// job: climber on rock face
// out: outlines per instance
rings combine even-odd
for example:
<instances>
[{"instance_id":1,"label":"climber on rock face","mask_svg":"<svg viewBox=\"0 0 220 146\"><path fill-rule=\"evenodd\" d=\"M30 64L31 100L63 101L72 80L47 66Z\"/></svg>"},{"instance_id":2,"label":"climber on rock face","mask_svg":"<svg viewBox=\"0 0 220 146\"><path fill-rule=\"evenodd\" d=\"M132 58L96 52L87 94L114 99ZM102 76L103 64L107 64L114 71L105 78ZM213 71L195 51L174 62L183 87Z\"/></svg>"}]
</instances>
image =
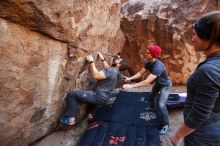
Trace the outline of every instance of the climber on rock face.
<instances>
[{"instance_id":1,"label":"climber on rock face","mask_svg":"<svg viewBox=\"0 0 220 146\"><path fill-rule=\"evenodd\" d=\"M170 88L171 90L172 83L169 77L165 66L158 58L161 53L161 48L156 45L152 45L147 47L145 54L146 54L146 62L143 68L137 73L131 77L127 77L125 81L129 81L140 78L147 70L150 71L150 75L144 80L138 83L132 84L125 84L124 83L123 88L127 89L144 86L148 85L153 82L155 81L155 83L152 89L151 94L152 107L154 107L159 106L161 113L164 126L163 127L160 131L160 134L166 134L168 130L169 122L169 117L166 105L169 94ZM156 94L160 93L159 100L158 100Z\"/></svg>"},{"instance_id":2,"label":"climber on rock face","mask_svg":"<svg viewBox=\"0 0 220 146\"><path fill-rule=\"evenodd\" d=\"M123 59L119 58L116 58L112 65L113 66L109 66L107 62L105 60L103 56L100 52L98 52L98 56L101 60L103 64L104 69L100 71L98 71L96 67L94 62L94 58L90 55L86 56L86 61L89 62L89 66L91 74L94 79L98 80L97 83L93 89L89 90L71 90L68 94L66 98L66 105L64 114L60 119L60 123L65 125L69 125L72 126L76 124L77 102L80 101L93 104L106 104L109 99L110 99L111 95L111 93L116 86L117 86L120 76L120 71L126 70L128 65L127 61Z\"/></svg>"}]
</instances>

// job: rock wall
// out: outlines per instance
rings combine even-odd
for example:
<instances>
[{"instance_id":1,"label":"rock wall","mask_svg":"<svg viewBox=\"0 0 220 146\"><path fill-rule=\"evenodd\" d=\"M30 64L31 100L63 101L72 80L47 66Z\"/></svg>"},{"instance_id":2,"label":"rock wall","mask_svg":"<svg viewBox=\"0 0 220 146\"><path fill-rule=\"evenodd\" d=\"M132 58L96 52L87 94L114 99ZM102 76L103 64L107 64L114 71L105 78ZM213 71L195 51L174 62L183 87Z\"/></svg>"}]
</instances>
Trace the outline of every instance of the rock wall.
<instances>
[{"instance_id":1,"label":"rock wall","mask_svg":"<svg viewBox=\"0 0 220 146\"><path fill-rule=\"evenodd\" d=\"M4 0L0 2L0 109L0 144L6 146L23 146L28 145L41 138L54 130L57 125L57 121L65 103L65 96L70 89L75 88L85 89L93 85L93 81L90 76L84 58L87 54L99 51L103 53L107 61L111 61L113 55L120 52L123 47L123 55L129 59L131 73L137 72L142 66L144 61L143 52L147 45L152 44L159 44L163 49L163 53L161 57L168 69L173 82L177 84L183 84L194 69L197 63L203 59L203 55L194 51L190 42L192 34L192 27L195 19L206 11L219 9L219 0L197 0L189 1L167 0L150 0L146 1L136 0L62 0L64 1L56 0L51 1L39 0ZM80 116L84 114L86 106L81 104ZM97 59L98 68L101 68L100 63ZM121 25L123 32L119 29ZM121 3L123 6L121 10Z\"/></svg>"},{"instance_id":2,"label":"rock wall","mask_svg":"<svg viewBox=\"0 0 220 146\"><path fill-rule=\"evenodd\" d=\"M109 62L113 57L110 56L120 52L124 44L124 36L120 28L120 15L121 5L120 0L87 0L83 1L79 0L56 0L50 1L40 0L36 1L32 0L5 0L0 2L0 96L0 144L6 146L24 146L30 144L54 130L57 125L58 118L62 110L65 103L65 96L70 89L75 88L86 89L92 84L90 78L84 58L89 53L102 52ZM84 113L85 109L85 105L81 105L81 117ZM96 61L100 69L100 62Z\"/></svg>"},{"instance_id":3,"label":"rock wall","mask_svg":"<svg viewBox=\"0 0 220 146\"><path fill-rule=\"evenodd\" d=\"M78 0L66 0L62 1L56 0L50 1L40 0L36 1L32 0L25 1L20 1L12 0L14 1L5 0L0 2L0 16L17 24L20 24L25 26L32 30L38 31L55 39L66 42L74 42L79 47L86 50L94 50L98 48L106 48L102 51L108 51L109 40L115 37L118 30L120 26L120 20L119 16L121 7L120 0L106 1L108 0L88 0L84 1ZM96 41L98 40L102 40L102 42Z\"/></svg>"},{"instance_id":4,"label":"rock wall","mask_svg":"<svg viewBox=\"0 0 220 146\"><path fill-rule=\"evenodd\" d=\"M67 50L65 44L63 43L49 38L36 32L33 32L21 26L8 22L3 19L0 19L0 57L0 64L1 68L0 73L1 78L0 83L1 88L0 89L1 96L0 101L0 110L1 112L0 117L1 121L0 128L1 135L0 139L2 145L21 145L24 143L29 143L50 131L55 126L58 114L61 107L62 95L60 92L60 87L62 82L63 74L67 60L66 55Z\"/></svg>"},{"instance_id":5,"label":"rock wall","mask_svg":"<svg viewBox=\"0 0 220 146\"><path fill-rule=\"evenodd\" d=\"M193 47L191 44L191 38L193 34L193 25L196 19L206 12L213 10L220 10L220 0L193 0L189 1L169 0L150 0L146 1L138 0L130 0L123 4L122 9L122 16L121 27L125 35L126 39L125 45L123 49L123 53L129 60L130 65L129 70L131 74L134 74L140 70L143 66L145 59L144 55L144 51L148 45L155 44L160 45L162 49L162 54L160 59L164 62L167 68L171 78L174 84L185 84L188 77L194 70L197 64L203 60L204 56L199 53L194 51Z\"/></svg>"}]
</instances>

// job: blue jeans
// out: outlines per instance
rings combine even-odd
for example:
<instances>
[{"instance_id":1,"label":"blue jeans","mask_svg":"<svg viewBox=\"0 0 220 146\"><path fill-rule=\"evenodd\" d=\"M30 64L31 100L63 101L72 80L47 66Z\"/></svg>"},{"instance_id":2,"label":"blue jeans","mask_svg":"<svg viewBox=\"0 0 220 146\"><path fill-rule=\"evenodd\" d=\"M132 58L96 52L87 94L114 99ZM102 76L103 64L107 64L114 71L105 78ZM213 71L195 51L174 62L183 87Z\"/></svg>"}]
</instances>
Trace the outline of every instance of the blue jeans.
<instances>
[{"instance_id":1,"label":"blue jeans","mask_svg":"<svg viewBox=\"0 0 220 146\"><path fill-rule=\"evenodd\" d=\"M152 89L151 94L151 99L153 107L155 107L159 106L160 112L161 112L162 120L163 124L165 125L169 125L169 116L166 104L167 104L167 102L169 94L171 87L171 85L163 86L155 84ZM156 95L160 92L159 96Z\"/></svg>"},{"instance_id":2,"label":"blue jeans","mask_svg":"<svg viewBox=\"0 0 220 146\"><path fill-rule=\"evenodd\" d=\"M79 101L87 103L96 104L104 104L108 101L104 99L95 92L91 90L72 90L74 91L70 91L66 98L66 107L65 109L64 116L69 117L74 117L76 116L77 108L77 102Z\"/></svg>"}]
</instances>

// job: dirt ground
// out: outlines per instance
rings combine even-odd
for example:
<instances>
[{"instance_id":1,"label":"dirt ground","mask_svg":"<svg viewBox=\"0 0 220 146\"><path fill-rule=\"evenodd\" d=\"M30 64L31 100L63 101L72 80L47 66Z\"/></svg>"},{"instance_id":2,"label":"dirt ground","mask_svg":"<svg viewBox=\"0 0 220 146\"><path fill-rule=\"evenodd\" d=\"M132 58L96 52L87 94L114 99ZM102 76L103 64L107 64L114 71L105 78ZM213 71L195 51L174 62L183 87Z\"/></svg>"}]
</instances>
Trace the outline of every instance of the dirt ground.
<instances>
[{"instance_id":1,"label":"dirt ground","mask_svg":"<svg viewBox=\"0 0 220 146\"><path fill-rule=\"evenodd\" d=\"M79 126L74 128L70 130L62 131L57 131L44 138L39 142L37 143L35 143L31 146L77 146L77 142L80 140L80 136L82 135L85 130L87 126L87 123L86 118ZM161 144L163 146L172 146L170 142L169 137L174 134L177 129L183 121L183 108L177 108L179 109L175 109L169 110L170 122L170 128L169 133L163 136L160 136ZM186 92L186 90L185 86L176 86L171 88L171 93L181 93ZM145 88L147 87L143 88L137 88L129 90L125 90L127 91L136 92L150 91L151 89L151 87Z\"/></svg>"}]
</instances>

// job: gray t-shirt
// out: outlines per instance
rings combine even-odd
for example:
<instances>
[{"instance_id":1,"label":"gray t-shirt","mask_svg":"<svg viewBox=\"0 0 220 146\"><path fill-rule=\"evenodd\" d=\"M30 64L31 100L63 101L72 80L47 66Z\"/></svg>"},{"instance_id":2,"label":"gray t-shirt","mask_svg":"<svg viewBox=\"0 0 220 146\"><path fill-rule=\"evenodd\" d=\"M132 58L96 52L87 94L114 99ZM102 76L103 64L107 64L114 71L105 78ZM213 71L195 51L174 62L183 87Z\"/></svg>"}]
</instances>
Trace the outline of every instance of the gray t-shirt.
<instances>
[{"instance_id":1,"label":"gray t-shirt","mask_svg":"<svg viewBox=\"0 0 220 146\"><path fill-rule=\"evenodd\" d=\"M220 59L220 53L218 53L208 57L205 61L199 64L197 68L194 72L189 78L187 82L187 96L184 107L184 121L187 126L194 129L201 128L205 128L205 127L211 131L208 132L212 133L217 130L217 127L220 127L220 63L219 65Z\"/></svg>"},{"instance_id":2,"label":"gray t-shirt","mask_svg":"<svg viewBox=\"0 0 220 146\"><path fill-rule=\"evenodd\" d=\"M120 72L119 70L114 68L115 67L110 67L103 69L103 71L106 77L107 78L103 80L99 80L95 86L94 89L94 91L104 99L107 100L110 98L111 94L111 93L116 86L117 86L120 76Z\"/></svg>"},{"instance_id":3,"label":"gray t-shirt","mask_svg":"<svg viewBox=\"0 0 220 146\"><path fill-rule=\"evenodd\" d=\"M149 70L151 74L156 75L157 77L155 82L157 83L155 84L164 85L172 85L172 83L169 77L165 66L161 61L157 59L154 63L152 63L148 60L147 60L144 66L146 70L147 69Z\"/></svg>"}]
</instances>

